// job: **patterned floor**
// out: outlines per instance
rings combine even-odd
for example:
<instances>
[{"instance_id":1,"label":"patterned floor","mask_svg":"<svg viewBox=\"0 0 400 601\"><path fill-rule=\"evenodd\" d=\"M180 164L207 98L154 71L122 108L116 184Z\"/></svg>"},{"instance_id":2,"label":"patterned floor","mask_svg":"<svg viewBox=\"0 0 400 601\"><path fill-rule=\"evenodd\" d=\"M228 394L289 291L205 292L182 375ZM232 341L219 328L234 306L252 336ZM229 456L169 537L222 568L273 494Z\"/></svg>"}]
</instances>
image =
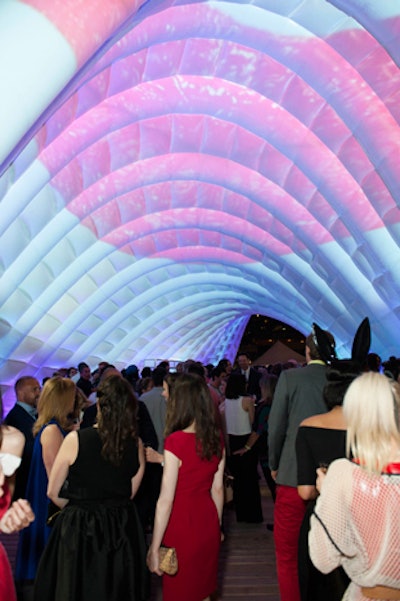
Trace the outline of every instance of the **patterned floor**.
<instances>
[{"instance_id":1,"label":"patterned floor","mask_svg":"<svg viewBox=\"0 0 400 601\"><path fill-rule=\"evenodd\" d=\"M266 486L261 486L262 495L264 522L258 525L237 523L233 509L224 509L224 526L226 537L221 549L219 571L219 589L212 601L279 601L279 595L276 574L273 540L273 534L265 528L267 523L273 523L273 503ZM17 542L17 536L13 535L9 536L0 535L0 539L6 547L13 565ZM159 577L153 576L152 581L152 595L150 601L162 601L161 582Z\"/></svg>"},{"instance_id":2,"label":"patterned floor","mask_svg":"<svg viewBox=\"0 0 400 601\"><path fill-rule=\"evenodd\" d=\"M221 549L219 571L219 591L212 601L279 601L279 596L276 573L273 540L273 534L266 529L266 524L273 522L273 502L266 487L262 486L262 495L264 523L255 525L236 523L234 511L230 509L224 511L224 525L226 537ZM162 601L161 584L161 578L154 577L152 581L152 592L151 601Z\"/></svg>"}]
</instances>

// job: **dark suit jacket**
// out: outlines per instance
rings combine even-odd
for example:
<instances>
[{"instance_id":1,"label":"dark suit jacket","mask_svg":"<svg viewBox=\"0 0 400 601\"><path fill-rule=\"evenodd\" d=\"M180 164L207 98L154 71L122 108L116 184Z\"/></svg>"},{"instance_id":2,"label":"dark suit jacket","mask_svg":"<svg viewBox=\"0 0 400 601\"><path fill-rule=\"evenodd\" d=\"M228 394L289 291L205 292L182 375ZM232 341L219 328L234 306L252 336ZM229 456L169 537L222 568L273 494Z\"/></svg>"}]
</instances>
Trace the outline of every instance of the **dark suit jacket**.
<instances>
[{"instance_id":1,"label":"dark suit jacket","mask_svg":"<svg viewBox=\"0 0 400 601\"><path fill-rule=\"evenodd\" d=\"M256 399L260 400L261 396L261 392L259 384L261 377L261 373L254 368L250 367L249 376L247 380L246 393L251 396L255 395ZM240 368L234 369L234 373L238 373L241 374L242 372Z\"/></svg>"},{"instance_id":2,"label":"dark suit jacket","mask_svg":"<svg viewBox=\"0 0 400 601\"><path fill-rule=\"evenodd\" d=\"M15 404L8 414L4 421L8 425L15 427L23 433L25 437L25 444L21 464L16 473L15 491L13 497L14 500L21 498L25 498L25 493L29 472L33 450L34 438L32 430L35 420L24 408L17 404Z\"/></svg>"},{"instance_id":3,"label":"dark suit jacket","mask_svg":"<svg viewBox=\"0 0 400 601\"><path fill-rule=\"evenodd\" d=\"M250 367L249 375L247 383L247 392L250 396L254 395L258 401L261 397L261 392L259 383L261 378L261 373L254 369Z\"/></svg>"}]
</instances>

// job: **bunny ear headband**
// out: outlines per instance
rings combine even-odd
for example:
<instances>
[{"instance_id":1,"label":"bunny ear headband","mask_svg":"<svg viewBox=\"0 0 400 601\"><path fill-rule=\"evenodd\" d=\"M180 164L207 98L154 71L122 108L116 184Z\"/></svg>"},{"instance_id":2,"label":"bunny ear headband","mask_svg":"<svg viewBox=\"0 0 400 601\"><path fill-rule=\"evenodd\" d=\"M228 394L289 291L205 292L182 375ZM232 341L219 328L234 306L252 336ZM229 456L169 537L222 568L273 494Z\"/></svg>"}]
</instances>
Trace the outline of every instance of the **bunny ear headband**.
<instances>
[{"instance_id":1,"label":"bunny ear headband","mask_svg":"<svg viewBox=\"0 0 400 601\"><path fill-rule=\"evenodd\" d=\"M312 327L313 335L313 339L318 351L321 358L325 363L330 364L336 358L335 343L330 340L329 339L325 331L324 331L314 322Z\"/></svg>"},{"instance_id":2,"label":"bunny ear headband","mask_svg":"<svg viewBox=\"0 0 400 601\"><path fill-rule=\"evenodd\" d=\"M367 358L371 342L370 322L367 316L361 323L358 328L353 341L351 357L350 360L354 367L356 364L360 370ZM313 328L314 341L317 347L322 360L329 365L337 367L340 361L350 362L348 359L341 360L337 359L334 344L332 344L327 335L315 322Z\"/></svg>"},{"instance_id":3,"label":"bunny ear headband","mask_svg":"<svg viewBox=\"0 0 400 601\"><path fill-rule=\"evenodd\" d=\"M369 352L371 341L371 337L370 322L367 316L360 324L356 333L354 339L352 347L351 359L355 362L361 366L365 363Z\"/></svg>"}]
</instances>

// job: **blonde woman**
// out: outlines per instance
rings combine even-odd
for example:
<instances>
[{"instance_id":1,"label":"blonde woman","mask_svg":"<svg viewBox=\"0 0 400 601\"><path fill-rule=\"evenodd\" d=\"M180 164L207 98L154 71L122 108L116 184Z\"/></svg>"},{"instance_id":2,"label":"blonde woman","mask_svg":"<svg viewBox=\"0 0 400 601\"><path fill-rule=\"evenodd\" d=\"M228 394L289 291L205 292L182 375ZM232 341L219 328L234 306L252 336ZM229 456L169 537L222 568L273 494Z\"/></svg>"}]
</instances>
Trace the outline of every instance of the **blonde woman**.
<instances>
[{"instance_id":1,"label":"blonde woman","mask_svg":"<svg viewBox=\"0 0 400 601\"><path fill-rule=\"evenodd\" d=\"M320 493L311 521L309 540L311 560L321 572L328 573L341 564L352 581L342 598L347 601L361 601L371 599L400 599L400 443L399 420L399 387L385 376L374 372L368 372L355 379L345 395L343 410L347 428L347 459L338 459L331 464L326 475L318 468L317 487Z\"/></svg>"},{"instance_id":2,"label":"blonde woman","mask_svg":"<svg viewBox=\"0 0 400 601\"><path fill-rule=\"evenodd\" d=\"M35 521L25 530L21 531L16 560L16 581L21 585L28 585L33 582L41 554L51 531L46 522L49 514L49 501L46 494L49 476L56 456L66 434L72 427L72 419L74 414L76 395L76 386L71 380L57 376L46 381L38 402L38 417L33 429L35 439L32 459L26 493L26 497L30 503L35 514Z\"/></svg>"}]
</instances>

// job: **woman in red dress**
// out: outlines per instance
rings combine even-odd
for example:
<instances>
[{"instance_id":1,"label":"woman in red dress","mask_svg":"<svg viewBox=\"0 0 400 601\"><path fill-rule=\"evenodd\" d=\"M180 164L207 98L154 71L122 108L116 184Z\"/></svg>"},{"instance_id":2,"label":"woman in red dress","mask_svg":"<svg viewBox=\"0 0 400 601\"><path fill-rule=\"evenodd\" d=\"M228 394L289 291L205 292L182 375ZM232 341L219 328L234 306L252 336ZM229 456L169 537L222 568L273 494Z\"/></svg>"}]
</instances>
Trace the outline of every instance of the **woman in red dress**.
<instances>
[{"instance_id":1,"label":"woman in red dress","mask_svg":"<svg viewBox=\"0 0 400 601\"><path fill-rule=\"evenodd\" d=\"M10 505L14 482L13 477L15 470L19 467L25 442L24 436L20 431L13 427L3 425L0 420L0 531L9 534L17 531L29 525L34 518L34 516L28 501L21 499L16 500L10 507ZM7 554L2 544L0 542L0 600L16 601L16 597L13 577ZM3 413L1 394L0 396L0 419ZM11 487L8 486L10 481Z\"/></svg>"},{"instance_id":2,"label":"woman in red dress","mask_svg":"<svg viewBox=\"0 0 400 601\"><path fill-rule=\"evenodd\" d=\"M217 588L218 557L221 538L220 530L223 506L223 477L225 458L221 433L216 420L216 415L208 388L203 378L192 374L183 374L176 381L173 392L168 404L166 423L166 438L164 448L164 471L160 495L157 505L152 542L148 554L148 565L151 571L161 575L158 553L161 544L177 549L178 571L175 576L163 575L163 601L206 601Z\"/></svg>"}]
</instances>

